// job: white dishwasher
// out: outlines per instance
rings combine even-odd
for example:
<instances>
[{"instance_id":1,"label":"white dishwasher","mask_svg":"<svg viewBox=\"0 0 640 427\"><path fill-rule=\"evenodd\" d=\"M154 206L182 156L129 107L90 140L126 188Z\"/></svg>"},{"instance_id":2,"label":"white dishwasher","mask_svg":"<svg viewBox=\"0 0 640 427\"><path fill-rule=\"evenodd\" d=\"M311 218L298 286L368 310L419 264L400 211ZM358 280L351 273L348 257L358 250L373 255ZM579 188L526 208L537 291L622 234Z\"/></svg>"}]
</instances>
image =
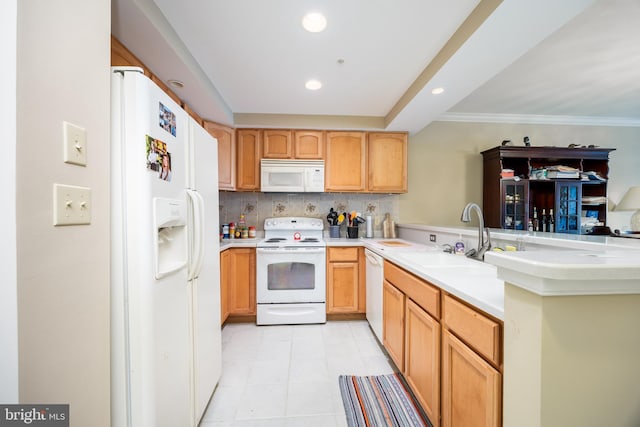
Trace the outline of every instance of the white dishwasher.
<instances>
[{"instance_id":1,"label":"white dishwasher","mask_svg":"<svg viewBox=\"0 0 640 427\"><path fill-rule=\"evenodd\" d=\"M382 317L383 303L383 282L384 278L383 263L383 258L372 251L365 248L366 266L366 317L372 329L381 343L383 340L383 321Z\"/></svg>"}]
</instances>

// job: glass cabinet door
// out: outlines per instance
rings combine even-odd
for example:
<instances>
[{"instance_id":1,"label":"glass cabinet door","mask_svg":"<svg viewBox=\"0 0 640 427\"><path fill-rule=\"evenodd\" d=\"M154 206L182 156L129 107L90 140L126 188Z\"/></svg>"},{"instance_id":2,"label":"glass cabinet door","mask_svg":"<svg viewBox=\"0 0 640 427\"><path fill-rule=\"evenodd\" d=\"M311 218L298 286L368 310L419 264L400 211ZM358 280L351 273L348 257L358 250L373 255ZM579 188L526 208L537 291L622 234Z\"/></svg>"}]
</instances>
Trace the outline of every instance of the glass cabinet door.
<instances>
[{"instance_id":1,"label":"glass cabinet door","mask_svg":"<svg viewBox=\"0 0 640 427\"><path fill-rule=\"evenodd\" d=\"M562 233L579 234L581 230L581 183L574 181L565 181L567 182L558 181L556 184L555 194L556 200L555 224L556 232Z\"/></svg>"},{"instance_id":2,"label":"glass cabinet door","mask_svg":"<svg viewBox=\"0 0 640 427\"><path fill-rule=\"evenodd\" d=\"M501 211L501 220L502 228L506 229L521 230L526 230L527 226L528 216L527 202L528 196L528 181L524 180L517 181L513 180L502 180Z\"/></svg>"}]
</instances>

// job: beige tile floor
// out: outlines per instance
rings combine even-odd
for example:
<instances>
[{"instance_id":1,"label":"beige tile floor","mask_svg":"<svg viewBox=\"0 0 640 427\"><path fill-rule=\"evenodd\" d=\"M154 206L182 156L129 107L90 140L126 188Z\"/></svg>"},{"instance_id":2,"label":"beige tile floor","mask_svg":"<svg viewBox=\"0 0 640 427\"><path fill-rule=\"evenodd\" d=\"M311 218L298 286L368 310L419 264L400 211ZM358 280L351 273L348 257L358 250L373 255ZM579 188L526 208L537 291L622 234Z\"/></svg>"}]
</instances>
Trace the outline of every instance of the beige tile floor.
<instances>
[{"instance_id":1,"label":"beige tile floor","mask_svg":"<svg viewBox=\"0 0 640 427\"><path fill-rule=\"evenodd\" d=\"M223 364L222 377L200 425L204 427L224 426L263 427L286 427L290 426L321 427L347 426L338 384L338 376L342 374L355 375L379 375L393 372L393 366L381 348L366 321L332 321L321 325L299 325L257 326L253 324L228 324L222 330Z\"/></svg>"}]
</instances>

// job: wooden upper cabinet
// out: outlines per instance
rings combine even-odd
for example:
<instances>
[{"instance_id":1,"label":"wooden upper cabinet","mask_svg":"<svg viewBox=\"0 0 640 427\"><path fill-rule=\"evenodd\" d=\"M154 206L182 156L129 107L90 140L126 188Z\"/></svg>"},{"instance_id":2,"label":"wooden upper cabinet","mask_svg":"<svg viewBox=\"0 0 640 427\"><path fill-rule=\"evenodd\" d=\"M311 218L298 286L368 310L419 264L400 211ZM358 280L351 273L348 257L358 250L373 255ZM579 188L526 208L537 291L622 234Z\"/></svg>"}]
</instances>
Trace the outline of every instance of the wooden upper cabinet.
<instances>
[{"instance_id":1,"label":"wooden upper cabinet","mask_svg":"<svg viewBox=\"0 0 640 427\"><path fill-rule=\"evenodd\" d=\"M236 163L237 169L236 180L236 189L252 191L260 190L260 173L261 131L254 129L238 129L236 137L236 155L237 159Z\"/></svg>"},{"instance_id":2,"label":"wooden upper cabinet","mask_svg":"<svg viewBox=\"0 0 640 427\"><path fill-rule=\"evenodd\" d=\"M368 150L367 154L368 166L368 170L367 191L372 192L397 193L407 193L407 133L402 132L394 133L388 133L368 133Z\"/></svg>"},{"instance_id":3,"label":"wooden upper cabinet","mask_svg":"<svg viewBox=\"0 0 640 427\"><path fill-rule=\"evenodd\" d=\"M326 145L325 178L325 190L330 191L360 192L365 191L366 187L365 163L366 157L366 132L327 132Z\"/></svg>"},{"instance_id":4,"label":"wooden upper cabinet","mask_svg":"<svg viewBox=\"0 0 640 427\"><path fill-rule=\"evenodd\" d=\"M262 157L276 159L324 159L324 131L302 131L280 130L263 130L262 141Z\"/></svg>"},{"instance_id":5,"label":"wooden upper cabinet","mask_svg":"<svg viewBox=\"0 0 640 427\"><path fill-rule=\"evenodd\" d=\"M204 121L204 127L211 135L217 139L218 143L218 188L222 190L236 190L236 146L235 133L234 129L212 122Z\"/></svg>"},{"instance_id":6,"label":"wooden upper cabinet","mask_svg":"<svg viewBox=\"0 0 640 427\"><path fill-rule=\"evenodd\" d=\"M141 60L140 60L130 51L116 38L112 34L111 39L111 66L135 66L140 67L144 70L144 74L149 77L151 76L151 72L144 64Z\"/></svg>"},{"instance_id":7,"label":"wooden upper cabinet","mask_svg":"<svg viewBox=\"0 0 640 427\"><path fill-rule=\"evenodd\" d=\"M294 157L298 159L315 159L320 160L324 158L324 148L325 144L324 140L325 133L322 131L294 131L294 137L293 141L294 147Z\"/></svg>"},{"instance_id":8,"label":"wooden upper cabinet","mask_svg":"<svg viewBox=\"0 0 640 427\"><path fill-rule=\"evenodd\" d=\"M265 158L286 159L293 158L292 131L290 130L263 130L262 151L262 157Z\"/></svg>"}]
</instances>

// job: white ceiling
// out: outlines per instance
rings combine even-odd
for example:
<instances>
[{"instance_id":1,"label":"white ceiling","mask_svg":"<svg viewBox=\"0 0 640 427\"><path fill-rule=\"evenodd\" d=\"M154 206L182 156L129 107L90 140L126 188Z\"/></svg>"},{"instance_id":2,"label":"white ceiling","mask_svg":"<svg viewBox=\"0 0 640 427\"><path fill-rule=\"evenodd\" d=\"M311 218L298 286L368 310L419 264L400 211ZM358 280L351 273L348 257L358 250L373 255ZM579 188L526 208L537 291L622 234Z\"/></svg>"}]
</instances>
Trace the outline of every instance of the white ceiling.
<instances>
[{"instance_id":1,"label":"white ceiling","mask_svg":"<svg viewBox=\"0 0 640 427\"><path fill-rule=\"evenodd\" d=\"M500 116L548 116L603 118L637 126L640 118L640 1L632 0L503 0L480 26L459 45L446 42L460 29L472 28L466 18L477 19L482 9L501 0L460 0L444 2L435 0L322 0L267 0L180 0L113 0L112 33L161 78L182 80L186 87L175 92L206 119L237 126L308 126L320 117L328 129L357 127L363 117L371 128L417 132L436 119L500 121ZM326 31L314 35L301 29L301 16L310 11L322 11L329 19ZM323 81L323 88L311 93L303 85L311 77ZM431 94L432 87L443 86L446 92L438 97Z\"/></svg>"}]
</instances>

